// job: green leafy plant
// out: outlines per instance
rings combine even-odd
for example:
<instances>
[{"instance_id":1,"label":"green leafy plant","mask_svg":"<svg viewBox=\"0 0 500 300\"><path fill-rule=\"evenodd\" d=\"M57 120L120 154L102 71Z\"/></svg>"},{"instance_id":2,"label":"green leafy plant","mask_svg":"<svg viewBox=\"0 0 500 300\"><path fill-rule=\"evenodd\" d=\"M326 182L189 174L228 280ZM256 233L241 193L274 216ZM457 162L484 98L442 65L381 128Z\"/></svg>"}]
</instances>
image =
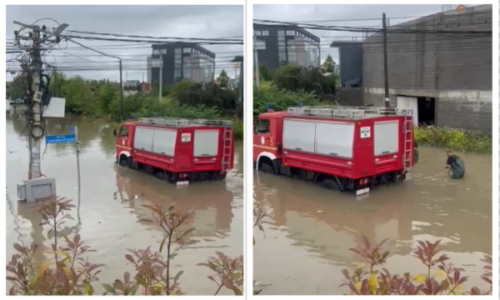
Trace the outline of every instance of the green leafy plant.
<instances>
[{"instance_id":1,"label":"green leafy plant","mask_svg":"<svg viewBox=\"0 0 500 300\"><path fill-rule=\"evenodd\" d=\"M384 240L378 244L371 244L366 237L363 237L363 247L358 249L354 248L349 249L362 258L364 263L359 266L351 273L345 268L342 272L346 281L339 286L348 287L350 295L492 295L492 259L488 255L482 260L485 264L484 273L481 278L490 285L489 290L483 291L476 287L465 290L465 284L468 280L468 276L462 276L463 269L454 266L446 254L442 254L439 248L440 242L419 241L413 254L425 267L426 273L412 275L408 272L402 275L391 274L386 268L376 269L384 265L390 253L382 250L382 246L388 239Z\"/></svg>"},{"instance_id":2,"label":"green leafy plant","mask_svg":"<svg viewBox=\"0 0 500 300\"><path fill-rule=\"evenodd\" d=\"M243 295L242 289L243 283L244 274L243 269L243 256L239 256L235 258L231 258L227 256L221 252L216 252L216 256L208 258L207 262L198 264L200 266L205 266L211 270L216 274L208 276L210 280L217 284L217 289L214 295L217 295L223 287L233 291L235 295Z\"/></svg>"},{"instance_id":3,"label":"green leafy plant","mask_svg":"<svg viewBox=\"0 0 500 300\"><path fill-rule=\"evenodd\" d=\"M95 294L94 285L99 282L98 274L104 269L104 264L94 264L84 257L86 253L96 252L83 242L80 235L76 234L72 238L62 235L59 228L71 217L69 213L73 207L70 200L62 198L48 200L42 203L39 210L42 215L43 222L39 225L49 227L48 238L55 240L49 250L43 251L40 245L33 244L28 247L14 243L15 253L7 265L7 281L13 284L8 294L15 295L91 295ZM191 228L184 229L187 220L192 217L192 212L182 213L175 210L174 206L165 207L157 203L145 206L151 210L152 214L151 218L139 220L144 224L149 224L155 226L164 234L158 250L153 250L150 246L143 249L129 249L129 253L125 255L125 259L133 266L135 273L125 272L122 279L117 279L111 284L103 284L105 294L118 295L181 295L180 279L183 271L178 271L174 276L171 262L181 250L195 242L189 235L195 230ZM242 295L243 275L243 255L232 259L217 251L216 256L208 258L207 263L201 263L216 273L208 278L220 283L217 287L215 295L219 293L222 287L226 287L236 295ZM49 258L40 263L35 259L43 253L49 253Z\"/></svg>"},{"instance_id":4,"label":"green leafy plant","mask_svg":"<svg viewBox=\"0 0 500 300\"><path fill-rule=\"evenodd\" d=\"M415 139L418 143L437 147L441 147L459 151L485 153L491 153L492 149L492 137L490 136L475 134L462 130L443 127L431 127L421 126L414 129Z\"/></svg>"},{"instance_id":5,"label":"green leafy plant","mask_svg":"<svg viewBox=\"0 0 500 300\"><path fill-rule=\"evenodd\" d=\"M10 295L92 295L94 291L93 283L99 280L97 276L105 265L92 263L82 256L87 253L96 251L86 245L78 233L74 237L60 236L59 229L67 219L72 219L68 212L74 207L69 200L64 198L54 199L41 204L40 211L43 220L40 226L46 225L50 228L47 238L55 241L48 250L43 251L39 245L33 244L29 246L23 246L19 244L14 244L15 253L7 264L7 279L12 285L9 292ZM35 260L42 252L47 253L50 257L41 263Z\"/></svg>"},{"instance_id":6,"label":"green leafy plant","mask_svg":"<svg viewBox=\"0 0 500 300\"><path fill-rule=\"evenodd\" d=\"M269 224L269 220L270 216L264 208L260 206L255 206L253 210L253 214L254 220L253 228L256 229L256 228L260 231L264 233L264 229L263 224ZM264 290L256 288L256 282L255 280L253 281L254 289L253 294L255 295L259 295ZM255 238L253 238L253 245L255 245Z\"/></svg>"}]
</instances>

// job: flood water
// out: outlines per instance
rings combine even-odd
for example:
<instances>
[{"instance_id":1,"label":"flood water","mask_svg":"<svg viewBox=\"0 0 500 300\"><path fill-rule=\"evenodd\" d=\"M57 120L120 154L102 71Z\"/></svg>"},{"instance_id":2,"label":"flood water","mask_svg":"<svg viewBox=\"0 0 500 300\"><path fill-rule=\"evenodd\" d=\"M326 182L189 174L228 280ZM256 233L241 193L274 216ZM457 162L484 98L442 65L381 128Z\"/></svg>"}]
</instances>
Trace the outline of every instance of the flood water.
<instances>
[{"instance_id":1,"label":"flood water","mask_svg":"<svg viewBox=\"0 0 500 300\"><path fill-rule=\"evenodd\" d=\"M456 153L465 160L467 171L464 180L451 180L444 169L446 156L444 150L420 147L420 160L404 183L400 185L377 188L366 198L358 200L352 195L323 189L311 183L260 173L254 175L255 201L268 210L271 224L264 226L265 234L255 229L254 264L254 278L263 289L263 295L336 295L348 293L347 288L338 286L345 280L340 271L345 268L352 270L362 261L348 248L362 245L360 238L364 235L371 241L380 241L386 238L391 240L385 244L386 250L390 250L391 254L385 266L392 273L402 273L420 274L425 273L425 268L411 253L417 241L427 240L431 241L442 240L441 249L450 257L452 262L464 268L469 279L467 287L474 285L484 289L488 288L480 278L484 264L480 261L485 254L492 255L492 156Z\"/></svg>"},{"instance_id":2,"label":"flood water","mask_svg":"<svg viewBox=\"0 0 500 300\"><path fill-rule=\"evenodd\" d=\"M173 275L182 269L184 273L180 279L181 288L187 295L213 295L218 286L206 278L212 274L208 269L196 265L219 251L233 257L243 255L243 143L236 144L235 168L223 182L196 183L189 186L178 187L136 171L116 166L114 162L114 138L110 126L103 122L78 118L48 121L47 128L50 135L66 134L69 125L77 125L81 145L80 163L81 169L81 194L78 202L76 157L73 145L66 144L43 146L42 174L56 178L57 196L73 199L76 207L72 213L73 221L69 220L62 231L66 234L79 233L88 245L98 251L89 256L90 262L106 264L105 270L99 275L101 283L113 283L115 279L122 279L125 271L134 272L124 257L128 249L152 247L158 249L162 237L159 231L137 221L151 216L150 211L141 205L157 201L164 205L175 204L179 211L194 210L194 216L187 226L195 229L192 237L199 242L181 251L174 259ZM51 242L46 239L48 229L38 226L42 219L34 206L17 201L16 185L28 177L28 154L26 137L19 137L25 130L25 122L21 117L7 114L7 260L13 253L12 243L28 243L34 241L48 246ZM96 293L104 292L102 285L95 283ZM219 294L232 294L224 290Z\"/></svg>"}]
</instances>

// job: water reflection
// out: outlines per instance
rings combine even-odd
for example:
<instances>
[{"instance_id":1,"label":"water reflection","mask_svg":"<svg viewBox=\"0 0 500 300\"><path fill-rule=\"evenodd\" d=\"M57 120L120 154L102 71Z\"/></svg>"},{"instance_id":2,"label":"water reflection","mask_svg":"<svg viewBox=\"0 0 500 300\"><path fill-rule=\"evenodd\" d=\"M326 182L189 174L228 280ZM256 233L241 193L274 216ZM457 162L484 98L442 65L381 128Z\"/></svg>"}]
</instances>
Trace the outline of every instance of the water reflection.
<instances>
[{"instance_id":1,"label":"water reflection","mask_svg":"<svg viewBox=\"0 0 500 300\"><path fill-rule=\"evenodd\" d=\"M255 191L255 200L272 214L271 225L266 228L266 235L256 232L257 241L255 247L254 270L256 280L271 285L264 288L264 294L326 294L341 294L347 292L338 286L342 281L341 269L354 267L360 259L347 248L359 246L363 235L372 241L380 241L386 238L391 239L384 247L392 252L386 267L393 272L420 272L421 265L410 253L417 240L442 240L441 248L458 264L464 267L470 277L470 285L485 286L479 277L482 272L480 260L484 254L492 254L491 185L491 156L459 154L468 162L468 177L461 181L452 181L444 174L442 150L423 147L420 164L412 172L410 177L404 184L388 187L382 187L372 192L369 197L359 200L343 193L322 189L309 183L265 174L254 175Z\"/></svg>"},{"instance_id":2,"label":"water reflection","mask_svg":"<svg viewBox=\"0 0 500 300\"><path fill-rule=\"evenodd\" d=\"M121 169L116 171L117 199L127 208L137 215L137 220L148 219L151 217L151 211L143 205L151 205L154 201L166 207L174 205L177 211L184 214L193 211L193 218L189 219L185 226L184 230L190 227L195 228L194 236L201 238L217 237L222 238L227 237L229 231L233 216L231 203L233 199L233 194L227 190L225 182L206 183L202 183L188 187L178 187L151 177L133 170Z\"/></svg>"},{"instance_id":3,"label":"water reflection","mask_svg":"<svg viewBox=\"0 0 500 300\"><path fill-rule=\"evenodd\" d=\"M88 256L93 263L103 263L107 266L100 276L102 282L111 283L117 278L122 278L125 271L133 271L124 259L127 249L151 247L158 248L162 237L159 231L137 221L152 216L142 205L157 201L164 205L175 205L180 210L194 210L193 217L186 226L195 228L193 235L199 242L181 252L175 259L174 274L183 269L184 274L181 280L182 289L191 295L207 295L215 293L213 283L206 278L211 272L197 265L218 250L232 256L242 255L243 251L243 215L242 144L236 144L235 167L225 181L194 184L190 186L178 187L133 170L117 167L114 161L114 137L109 123L94 120L70 117L60 120L48 120L46 126L50 134L66 134L70 125L78 126L81 144L80 163L81 189L78 189L75 149L74 145L43 145L42 172L48 176L55 177L58 195L73 200L75 207L71 213L74 220L68 221L64 232L72 235L79 233L87 244L98 251ZM12 243L19 242L29 245L33 240L48 248L52 242L47 239L47 229L38 225L41 221L36 205L17 203L16 184L26 178L28 167L28 152L26 148L26 138L22 136L26 122L22 114L7 116L7 193L11 200L6 203L10 212L7 216L7 259L13 254ZM103 292L97 285L97 293Z\"/></svg>"}]
</instances>

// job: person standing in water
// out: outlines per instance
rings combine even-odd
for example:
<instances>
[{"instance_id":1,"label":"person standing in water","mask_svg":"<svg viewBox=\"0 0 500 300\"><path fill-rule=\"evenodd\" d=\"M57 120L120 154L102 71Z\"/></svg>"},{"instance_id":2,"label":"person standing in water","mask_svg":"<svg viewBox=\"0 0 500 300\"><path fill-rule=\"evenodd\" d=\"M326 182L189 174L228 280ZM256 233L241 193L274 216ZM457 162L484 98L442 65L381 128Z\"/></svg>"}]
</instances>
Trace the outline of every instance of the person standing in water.
<instances>
[{"instance_id":1,"label":"person standing in water","mask_svg":"<svg viewBox=\"0 0 500 300\"><path fill-rule=\"evenodd\" d=\"M464 177L465 173L465 165L463 160L458 156L454 154L453 154L451 150L447 150L446 152L447 154L447 158L446 167L444 168L448 169L448 175L451 171L452 173L451 179L459 179Z\"/></svg>"}]
</instances>

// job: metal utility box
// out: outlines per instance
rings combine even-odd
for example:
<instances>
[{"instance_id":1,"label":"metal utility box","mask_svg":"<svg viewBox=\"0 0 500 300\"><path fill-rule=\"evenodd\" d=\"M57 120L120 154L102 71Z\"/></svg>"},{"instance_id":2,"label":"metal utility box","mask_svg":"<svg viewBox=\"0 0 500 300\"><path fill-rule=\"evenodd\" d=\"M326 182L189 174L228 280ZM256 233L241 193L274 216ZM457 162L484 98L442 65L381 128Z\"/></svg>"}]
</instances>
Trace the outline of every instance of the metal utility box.
<instances>
[{"instance_id":1,"label":"metal utility box","mask_svg":"<svg viewBox=\"0 0 500 300\"><path fill-rule=\"evenodd\" d=\"M39 178L35 179L25 180L23 184L17 184L17 192L19 200L25 200L28 202L34 202L37 200L46 199L56 195L56 191L55 178Z\"/></svg>"}]
</instances>

